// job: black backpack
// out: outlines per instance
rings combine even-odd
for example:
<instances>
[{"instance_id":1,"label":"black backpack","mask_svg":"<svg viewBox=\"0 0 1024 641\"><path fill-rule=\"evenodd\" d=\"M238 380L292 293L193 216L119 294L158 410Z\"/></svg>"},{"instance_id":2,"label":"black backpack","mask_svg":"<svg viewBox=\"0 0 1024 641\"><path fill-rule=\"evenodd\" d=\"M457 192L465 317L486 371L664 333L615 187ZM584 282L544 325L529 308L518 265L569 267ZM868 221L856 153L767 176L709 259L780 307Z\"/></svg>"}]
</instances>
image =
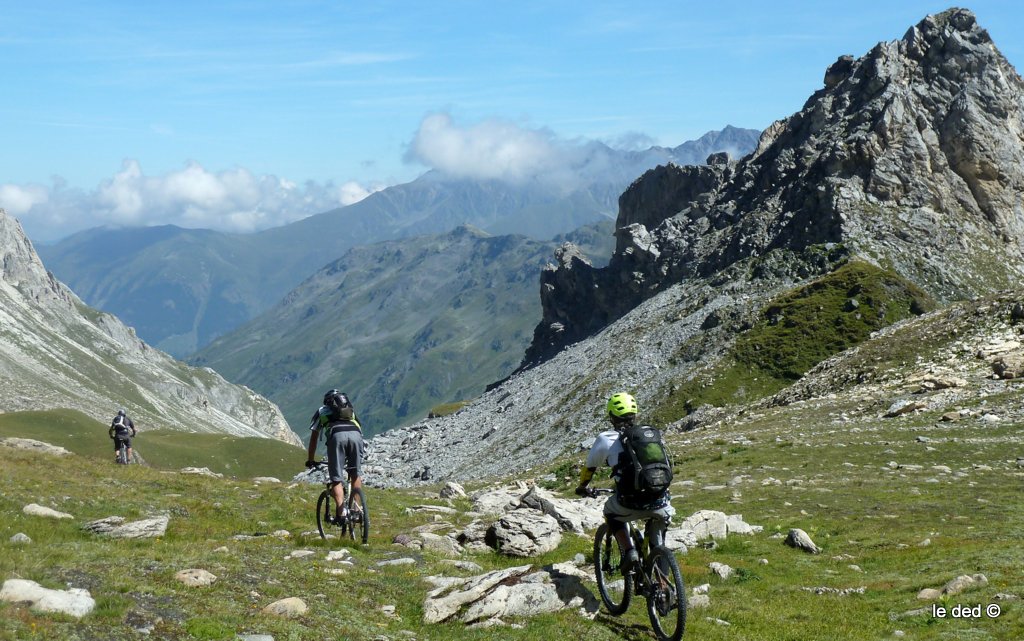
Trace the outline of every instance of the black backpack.
<instances>
[{"instance_id":1,"label":"black backpack","mask_svg":"<svg viewBox=\"0 0 1024 641\"><path fill-rule=\"evenodd\" d=\"M617 486L620 497L630 506L639 507L651 505L665 498L673 479L671 460L659 430L649 426L631 426L624 429L619 437L624 451L619 457L616 467L619 480Z\"/></svg>"},{"instance_id":2,"label":"black backpack","mask_svg":"<svg viewBox=\"0 0 1024 641\"><path fill-rule=\"evenodd\" d=\"M327 398L327 406L331 412L330 417L331 421L347 421L353 419L354 413L352 404L345 393L335 393Z\"/></svg>"}]
</instances>

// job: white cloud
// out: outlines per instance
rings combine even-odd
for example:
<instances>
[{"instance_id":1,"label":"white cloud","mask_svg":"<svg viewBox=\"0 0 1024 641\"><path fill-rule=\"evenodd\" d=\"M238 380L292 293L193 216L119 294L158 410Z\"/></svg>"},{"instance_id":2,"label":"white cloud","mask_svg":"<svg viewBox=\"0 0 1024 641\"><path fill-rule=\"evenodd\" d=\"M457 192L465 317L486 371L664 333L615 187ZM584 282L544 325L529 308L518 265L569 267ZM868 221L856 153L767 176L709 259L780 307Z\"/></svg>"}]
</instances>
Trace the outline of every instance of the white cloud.
<instances>
[{"instance_id":1,"label":"white cloud","mask_svg":"<svg viewBox=\"0 0 1024 641\"><path fill-rule=\"evenodd\" d=\"M224 231L248 232L286 224L310 215L354 203L381 189L383 185L366 186L352 181L340 185L309 182L300 187L295 182L270 175L258 176L242 167L213 173L194 162L188 163L183 169L159 176L146 176L137 160L126 160L119 172L100 183L94 191L68 189L58 177L51 186L0 184L0 205L21 221L27 232L34 240L49 241L86 228L105 225L120 226L139 226L171 224L192 228L206 228Z\"/></svg>"},{"instance_id":2,"label":"white cloud","mask_svg":"<svg viewBox=\"0 0 1024 641\"><path fill-rule=\"evenodd\" d=\"M37 205L46 203L48 199L48 192L44 187L37 185L22 186L9 184L0 185L0 206L4 207L10 215L17 216L23 215Z\"/></svg>"},{"instance_id":3,"label":"white cloud","mask_svg":"<svg viewBox=\"0 0 1024 641\"><path fill-rule=\"evenodd\" d=\"M558 140L550 131L543 129L527 129L507 121L492 119L464 128L456 126L449 114L435 113L424 118L406 154L406 160L421 163L452 176L482 179L497 179L519 182L542 175L546 169L555 167L558 159L564 156L571 144Z\"/></svg>"},{"instance_id":4,"label":"white cloud","mask_svg":"<svg viewBox=\"0 0 1024 641\"><path fill-rule=\"evenodd\" d=\"M535 181L568 190L579 188L609 169L612 155L609 148L602 143L590 140L560 138L548 129L530 129L505 120L491 119L468 126L458 126L447 113L434 113L424 118L405 154L405 161L420 163L454 178L495 179L518 184L529 181ZM650 139L640 134L632 134L626 143L631 147L640 148L642 142Z\"/></svg>"}]
</instances>

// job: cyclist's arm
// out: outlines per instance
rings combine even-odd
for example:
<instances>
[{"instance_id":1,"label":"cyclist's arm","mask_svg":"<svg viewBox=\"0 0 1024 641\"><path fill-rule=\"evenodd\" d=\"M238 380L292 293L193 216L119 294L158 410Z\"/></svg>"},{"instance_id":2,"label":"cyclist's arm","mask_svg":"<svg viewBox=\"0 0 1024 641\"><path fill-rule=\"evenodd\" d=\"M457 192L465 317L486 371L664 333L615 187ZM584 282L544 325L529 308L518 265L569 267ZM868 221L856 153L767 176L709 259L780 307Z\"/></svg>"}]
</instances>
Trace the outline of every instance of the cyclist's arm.
<instances>
[{"instance_id":1,"label":"cyclist's arm","mask_svg":"<svg viewBox=\"0 0 1024 641\"><path fill-rule=\"evenodd\" d=\"M315 461L315 453L318 441L318 430L315 430L312 434L310 440L307 453L307 461Z\"/></svg>"},{"instance_id":2,"label":"cyclist's arm","mask_svg":"<svg viewBox=\"0 0 1024 641\"><path fill-rule=\"evenodd\" d=\"M596 468L589 468L585 467L581 470L579 483L577 489L578 490L586 488L591 481L595 472Z\"/></svg>"},{"instance_id":3,"label":"cyclist's arm","mask_svg":"<svg viewBox=\"0 0 1024 641\"><path fill-rule=\"evenodd\" d=\"M576 489L577 495L584 495L587 487L591 481L595 472L598 467L608 464L607 460L609 445L609 441L602 434L597 437L588 454L582 470L581 471L579 484Z\"/></svg>"}]
</instances>

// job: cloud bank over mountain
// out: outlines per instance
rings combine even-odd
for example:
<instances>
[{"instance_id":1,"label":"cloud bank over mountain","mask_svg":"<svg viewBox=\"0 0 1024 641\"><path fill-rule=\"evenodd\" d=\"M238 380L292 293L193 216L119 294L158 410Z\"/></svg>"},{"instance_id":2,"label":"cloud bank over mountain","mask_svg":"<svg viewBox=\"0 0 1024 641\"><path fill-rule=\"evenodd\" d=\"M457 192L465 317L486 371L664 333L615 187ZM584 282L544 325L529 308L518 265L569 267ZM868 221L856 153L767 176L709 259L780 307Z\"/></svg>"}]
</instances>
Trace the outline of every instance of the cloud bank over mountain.
<instances>
[{"instance_id":1,"label":"cloud bank over mountain","mask_svg":"<svg viewBox=\"0 0 1024 641\"><path fill-rule=\"evenodd\" d=\"M341 184L308 182L301 184L272 175L257 175L242 167L213 173L197 162L189 162L180 170L157 176L146 175L139 160L127 159L118 172L91 191L70 187L59 177L54 178L51 186L0 184L0 205L19 219L33 240L54 240L86 228L100 226L138 226L172 224L188 228L207 228L222 231L249 232L282 225L318 213L357 202L386 185L366 186L352 181Z\"/></svg>"},{"instance_id":2,"label":"cloud bank over mountain","mask_svg":"<svg viewBox=\"0 0 1024 641\"><path fill-rule=\"evenodd\" d=\"M447 112L426 115L408 147L405 161L419 163L452 177L479 180L499 180L515 184L537 181L570 190L583 186L589 178L608 168L610 147L594 140L561 138L548 128L529 128L508 120L490 119L467 125L458 124ZM621 140L630 148L651 140L642 134L633 134Z\"/></svg>"},{"instance_id":3,"label":"cloud bank over mountain","mask_svg":"<svg viewBox=\"0 0 1024 641\"><path fill-rule=\"evenodd\" d=\"M186 228L203 228L228 232L251 232L279 226L325 211L352 204L389 185L383 183L365 184L351 180L343 183L309 181L302 183L273 175L258 175L242 166L214 172L196 161L189 161L181 169L160 175L147 175L139 159L125 159L119 171L90 190L70 185L57 175L50 184L0 184L0 206L19 219L29 236L37 242L54 241L92 226L129 227L171 224ZM436 112L425 115L406 147L404 161L450 178L500 181L520 186L531 182L569 194L614 171L618 180L631 180L653 165L675 160L668 149L653 147L651 138L633 131L607 143L581 138L567 139L546 128L532 128L512 121L492 118L466 124L456 122L450 113ZM622 150L630 154L624 163Z\"/></svg>"}]
</instances>

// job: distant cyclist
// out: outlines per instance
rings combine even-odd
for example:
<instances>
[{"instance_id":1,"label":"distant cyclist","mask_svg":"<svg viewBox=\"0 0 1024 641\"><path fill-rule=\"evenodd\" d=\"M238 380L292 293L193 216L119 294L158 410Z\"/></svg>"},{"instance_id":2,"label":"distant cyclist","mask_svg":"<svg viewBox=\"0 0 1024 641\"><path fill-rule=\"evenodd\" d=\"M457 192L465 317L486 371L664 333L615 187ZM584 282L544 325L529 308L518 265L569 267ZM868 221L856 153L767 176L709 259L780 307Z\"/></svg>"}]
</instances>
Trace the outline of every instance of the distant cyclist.
<instances>
[{"instance_id":1,"label":"distant cyclist","mask_svg":"<svg viewBox=\"0 0 1024 641\"><path fill-rule=\"evenodd\" d=\"M313 467L317 445L321 436L325 433L331 494L335 502L336 510L336 518L340 520L347 517L344 492L343 473L347 473L353 490L361 488L361 462L364 446L360 424L357 418L352 404L346 395L333 388L325 393L322 406L312 415L310 427L311 433L308 449L306 468Z\"/></svg>"},{"instance_id":2,"label":"distant cyclist","mask_svg":"<svg viewBox=\"0 0 1024 641\"><path fill-rule=\"evenodd\" d=\"M123 443L126 448L126 463L133 460L133 452L131 442L131 438L136 436L137 432L133 422L124 409L119 409L112 422L107 434L114 442L115 457Z\"/></svg>"},{"instance_id":3,"label":"distant cyclist","mask_svg":"<svg viewBox=\"0 0 1024 641\"><path fill-rule=\"evenodd\" d=\"M610 466L615 483L615 491L604 504L604 516L622 551L622 570L626 573L639 558L625 524L635 520L655 519L667 530L675 511L670 502L668 488L672 479L671 464L659 430L646 426L634 425L638 409L635 398L627 393L615 393L608 399L607 408L608 417L614 429L599 434L588 454L576 493L584 497L589 494L587 487L598 467Z\"/></svg>"}]
</instances>

